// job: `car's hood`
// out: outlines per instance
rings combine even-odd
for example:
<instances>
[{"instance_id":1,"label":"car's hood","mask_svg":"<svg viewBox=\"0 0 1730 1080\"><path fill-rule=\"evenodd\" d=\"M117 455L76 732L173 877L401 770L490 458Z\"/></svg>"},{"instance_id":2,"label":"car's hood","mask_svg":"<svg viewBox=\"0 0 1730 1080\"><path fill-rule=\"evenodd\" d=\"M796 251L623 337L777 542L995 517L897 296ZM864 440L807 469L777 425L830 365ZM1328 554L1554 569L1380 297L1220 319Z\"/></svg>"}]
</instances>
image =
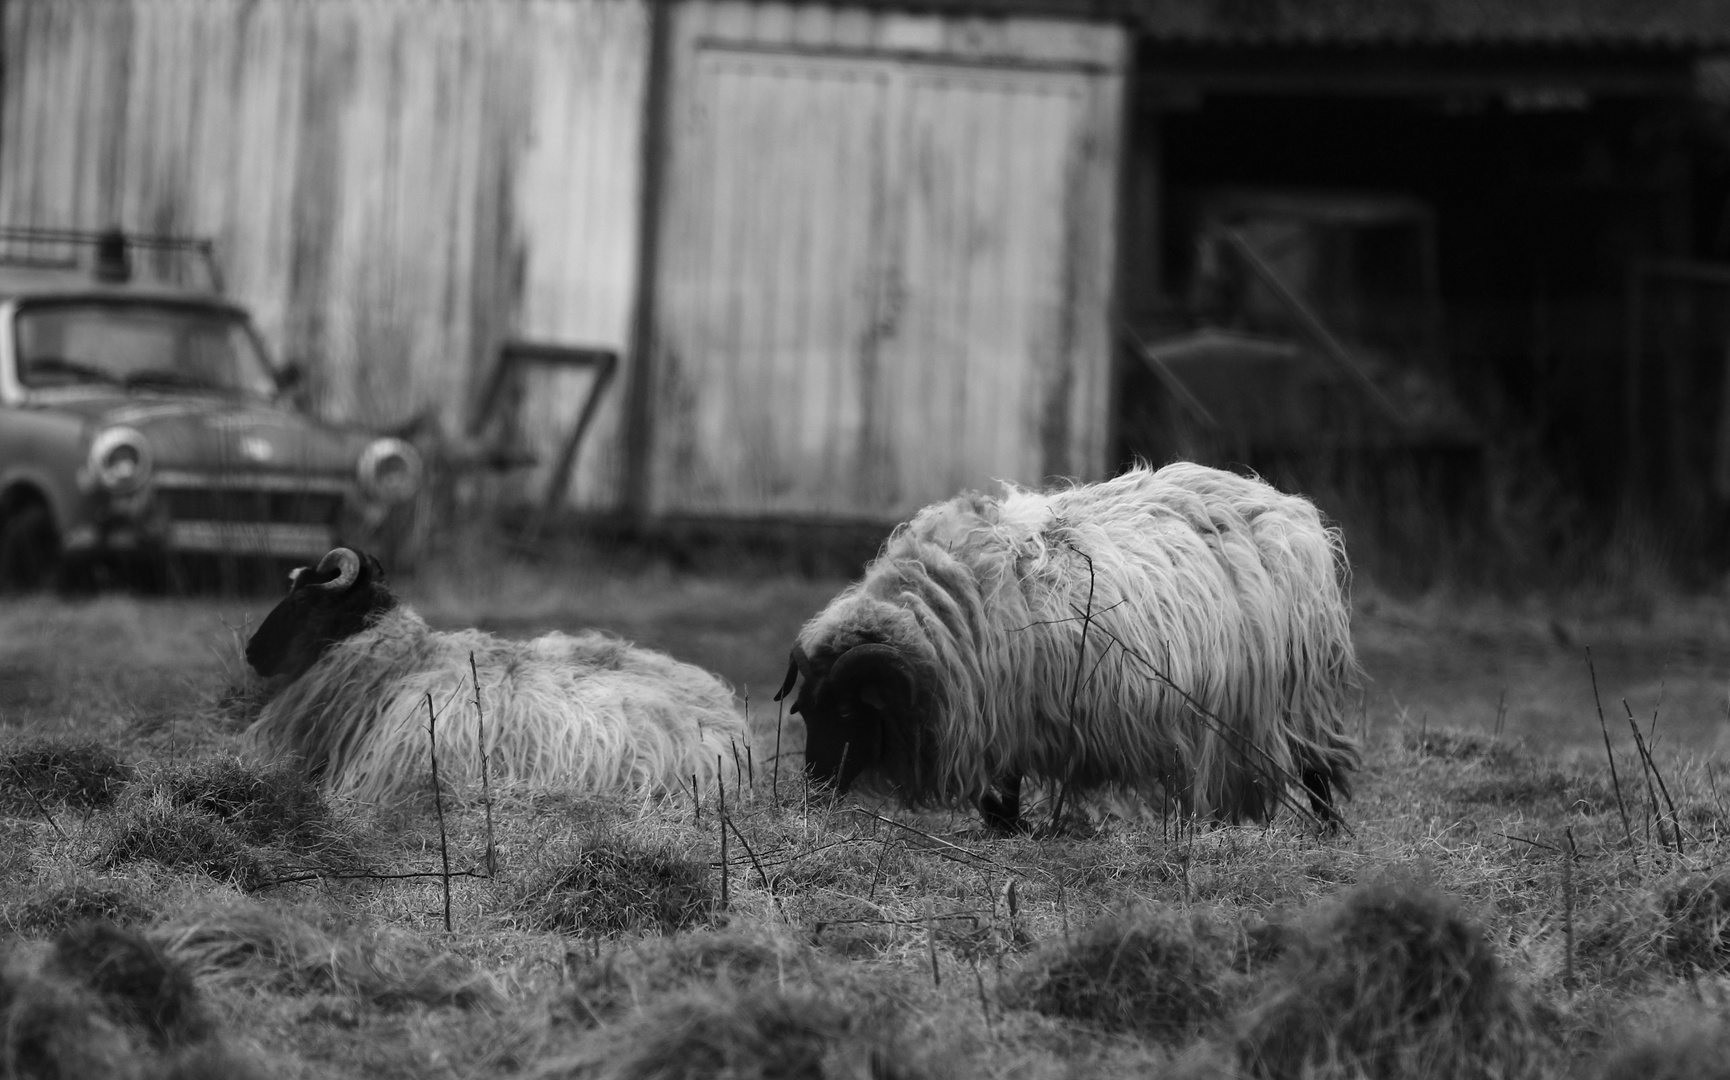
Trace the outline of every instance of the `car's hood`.
<instances>
[{"instance_id":1,"label":"car's hood","mask_svg":"<svg viewBox=\"0 0 1730 1080\"><path fill-rule=\"evenodd\" d=\"M327 425L294 410L265 402L168 395L142 397L135 395L95 395L55 401L52 406L84 416L92 432L108 426L123 425L139 431L148 442L156 468L212 472L222 471L318 473L353 476L359 454L369 440L368 435Z\"/></svg>"}]
</instances>

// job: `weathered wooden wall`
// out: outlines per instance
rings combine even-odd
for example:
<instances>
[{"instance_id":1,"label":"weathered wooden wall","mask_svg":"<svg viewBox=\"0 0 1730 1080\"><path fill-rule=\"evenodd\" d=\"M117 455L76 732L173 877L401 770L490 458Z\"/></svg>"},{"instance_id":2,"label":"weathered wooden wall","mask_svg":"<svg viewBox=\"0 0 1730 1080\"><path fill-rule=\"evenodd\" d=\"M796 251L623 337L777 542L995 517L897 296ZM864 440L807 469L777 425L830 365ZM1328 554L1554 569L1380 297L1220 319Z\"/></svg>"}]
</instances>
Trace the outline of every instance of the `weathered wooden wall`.
<instances>
[{"instance_id":1,"label":"weathered wooden wall","mask_svg":"<svg viewBox=\"0 0 1730 1080\"><path fill-rule=\"evenodd\" d=\"M614 347L627 361L591 431L568 496L589 509L641 504L658 513L891 518L968 485L1099 474L1105 469L1116 165L1126 33L1119 28L1030 19L919 16L826 6L682 0L673 6L649 384L632 389L650 46L647 0L13 0L5 5L4 113L0 120L0 222L214 235L235 295L252 305L277 352L307 364L325 412L389 424L432 409L448 432L463 428L480 377L505 338ZM583 373L532 374L519 413L528 445L550 459L588 387ZM625 438L632 400L641 441ZM625 490L630 475L648 482L648 496Z\"/></svg>"},{"instance_id":2,"label":"weathered wooden wall","mask_svg":"<svg viewBox=\"0 0 1730 1080\"><path fill-rule=\"evenodd\" d=\"M894 519L931 500L1001 478L1033 484L1054 476L1098 477L1106 468L1117 163L1126 36L1120 28L1034 19L937 17L815 6L704 0L674 8L666 169L657 263L650 423L650 505L662 513Z\"/></svg>"},{"instance_id":3,"label":"weathered wooden wall","mask_svg":"<svg viewBox=\"0 0 1730 1080\"><path fill-rule=\"evenodd\" d=\"M479 374L505 336L627 349L636 290L648 14L640 0L11 0L5 4L4 116L0 121L0 222L206 234L217 239L232 294L252 305L273 348L309 365L324 410L336 416L390 424L430 407L453 432L464 424ZM629 371L615 385L584 447L571 492L581 505L609 507L621 502L623 406ZM521 415L530 445L549 457L580 406L584 376L535 375Z\"/></svg>"}]
</instances>

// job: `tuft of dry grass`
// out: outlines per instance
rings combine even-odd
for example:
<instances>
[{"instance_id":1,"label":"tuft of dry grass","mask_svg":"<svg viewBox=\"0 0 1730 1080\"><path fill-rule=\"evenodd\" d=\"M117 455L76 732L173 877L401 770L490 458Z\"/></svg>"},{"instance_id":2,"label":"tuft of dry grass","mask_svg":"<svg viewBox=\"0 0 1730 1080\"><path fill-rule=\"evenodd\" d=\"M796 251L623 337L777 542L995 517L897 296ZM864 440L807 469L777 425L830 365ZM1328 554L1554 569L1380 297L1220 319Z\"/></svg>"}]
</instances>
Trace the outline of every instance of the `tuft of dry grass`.
<instances>
[{"instance_id":1,"label":"tuft of dry grass","mask_svg":"<svg viewBox=\"0 0 1730 1080\"><path fill-rule=\"evenodd\" d=\"M112 1019L145 1032L156 1046L167 1047L203 1041L214 1029L188 971L145 936L104 921L88 921L69 928L57 937L48 968L88 987L101 999Z\"/></svg>"},{"instance_id":2,"label":"tuft of dry grass","mask_svg":"<svg viewBox=\"0 0 1730 1080\"><path fill-rule=\"evenodd\" d=\"M544 1064L532 1074L539 1080L693 1080L721 1076L732 1080L887 1080L916 1080L937 1075L901 1043L894 1018L866 1009L848 997L807 987L782 990L768 985L742 990L719 985L672 994L618 1026L598 1032L590 1045L573 1055Z\"/></svg>"},{"instance_id":3,"label":"tuft of dry grass","mask_svg":"<svg viewBox=\"0 0 1730 1080\"><path fill-rule=\"evenodd\" d=\"M1228 998L1225 985L1230 974L1223 948L1203 922L1175 908L1143 907L1094 923L1071 941L1057 943L1041 951L1009 997L1010 1003L1054 1016L1093 1023L1106 1030L1132 1032L1170 1043L1183 1040L1222 1015Z\"/></svg>"},{"instance_id":4,"label":"tuft of dry grass","mask_svg":"<svg viewBox=\"0 0 1730 1080\"><path fill-rule=\"evenodd\" d=\"M631 1006L694 984L746 987L770 978L782 984L790 977L810 981L818 963L810 947L765 928L745 927L699 931L642 941L631 948L566 958L574 963L563 995L568 1006L563 1011L574 1021L584 1025L609 1020Z\"/></svg>"},{"instance_id":5,"label":"tuft of dry grass","mask_svg":"<svg viewBox=\"0 0 1730 1080\"><path fill-rule=\"evenodd\" d=\"M537 929L584 936L624 932L674 933L705 922L716 905L707 868L679 854L669 844L643 845L618 837L608 837L583 845L570 860L541 867L525 884L515 907L524 923Z\"/></svg>"},{"instance_id":6,"label":"tuft of dry grass","mask_svg":"<svg viewBox=\"0 0 1730 1080\"><path fill-rule=\"evenodd\" d=\"M354 842L334 816L321 789L288 764L258 765L235 757L219 756L167 769L155 781L156 789L165 794L171 804L207 814L226 822L249 844L281 846L301 855L317 855L328 865L345 866L358 861Z\"/></svg>"},{"instance_id":7,"label":"tuft of dry grass","mask_svg":"<svg viewBox=\"0 0 1730 1080\"><path fill-rule=\"evenodd\" d=\"M273 1073L252 1056L241 1052L228 1043L213 1041L191 1046L165 1059L153 1080L269 1080Z\"/></svg>"},{"instance_id":8,"label":"tuft of dry grass","mask_svg":"<svg viewBox=\"0 0 1730 1080\"><path fill-rule=\"evenodd\" d=\"M1527 753L1517 741L1505 740L1484 732L1445 727L1432 728L1425 725L1415 730L1408 729L1402 734L1404 748L1421 756L1461 762L1480 761L1496 767L1508 767L1528 759Z\"/></svg>"},{"instance_id":9,"label":"tuft of dry grass","mask_svg":"<svg viewBox=\"0 0 1730 1080\"><path fill-rule=\"evenodd\" d=\"M407 932L321 926L283 908L237 902L196 912L154 927L151 934L169 954L202 975L270 985L283 993L300 994L318 991L354 995L378 1006L394 1007L409 1003L466 1007L496 1005L502 998L492 979L455 955L434 950Z\"/></svg>"},{"instance_id":10,"label":"tuft of dry grass","mask_svg":"<svg viewBox=\"0 0 1730 1080\"><path fill-rule=\"evenodd\" d=\"M0 812L28 817L39 813L38 805L48 809L64 806L83 811L109 806L132 777L133 771L109 746L97 740L35 737L15 745L0 755Z\"/></svg>"},{"instance_id":11,"label":"tuft of dry grass","mask_svg":"<svg viewBox=\"0 0 1730 1080\"><path fill-rule=\"evenodd\" d=\"M1657 944L1658 951L1680 971L1721 972L1730 962L1730 873L1713 876L1693 874L1663 884L1654 894L1660 922Z\"/></svg>"},{"instance_id":12,"label":"tuft of dry grass","mask_svg":"<svg viewBox=\"0 0 1730 1080\"><path fill-rule=\"evenodd\" d=\"M1443 894L1413 881L1391 880L1354 889L1299 941L1287 960L1279 984L1248 1016L1236 1047L1242 1066L1254 1076L1280 1080L1302 1077L1438 1078L1537 1076L1541 1061L1528 1002L1503 972L1500 960L1480 929Z\"/></svg>"},{"instance_id":13,"label":"tuft of dry grass","mask_svg":"<svg viewBox=\"0 0 1730 1080\"><path fill-rule=\"evenodd\" d=\"M97 867L111 870L137 860L148 860L167 868L195 870L243 891L253 891L269 883L274 878L267 866L230 825L219 817L159 798L140 800L125 808L111 826L109 835L96 856Z\"/></svg>"},{"instance_id":14,"label":"tuft of dry grass","mask_svg":"<svg viewBox=\"0 0 1730 1080\"><path fill-rule=\"evenodd\" d=\"M40 961L15 949L0 965L0 1076L48 1080L130 1080L143 1074L127 1033L106 1016L98 998L88 989L41 972Z\"/></svg>"},{"instance_id":15,"label":"tuft of dry grass","mask_svg":"<svg viewBox=\"0 0 1730 1080\"><path fill-rule=\"evenodd\" d=\"M139 885L127 878L78 874L67 880L42 883L27 891L22 899L7 906L3 920L13 931L21 934L57 933L84 921L104 919L122 927L147 922L156 916L156 908Z\"/></svg>"},{"instance_id":16,"label":"tuft of dry grass","mask_svg":"<svg viewBox=\"0 0 1730 1080\"><path fill-rule=\"evenodd\" d=\"M67 930L49 948L14 946L0 961L0 1076L25 1080L252 1080L266 1075L258 1063L223 1040L188 971L145 937L104 922L90 922Z\"/></svg>"},{"instance_id":17,"label":"tuft of dry grass","mask_svg":"<svg viewBox=\"0 0 1730 1080\"><path fill-rule=\"evenodd\" d=\"M1721 1015L1699 1018L1638 1039L1606 1056L1593 1075L1596 1080L1730 1080L1730 1029Z\"/></svg>"}]
</instances>

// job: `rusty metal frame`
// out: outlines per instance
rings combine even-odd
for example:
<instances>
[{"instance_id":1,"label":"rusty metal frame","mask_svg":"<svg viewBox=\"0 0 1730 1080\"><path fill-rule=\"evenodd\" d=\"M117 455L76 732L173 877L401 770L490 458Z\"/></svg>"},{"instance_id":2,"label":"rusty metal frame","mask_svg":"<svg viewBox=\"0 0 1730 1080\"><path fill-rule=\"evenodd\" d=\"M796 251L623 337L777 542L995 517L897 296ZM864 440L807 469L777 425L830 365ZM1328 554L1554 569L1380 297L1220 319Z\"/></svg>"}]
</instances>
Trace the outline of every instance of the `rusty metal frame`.
<instances>
[{"instance_id":1,"label":"rusty metal frame","mask_svg":"<svg viewBox=\"0 0 1730 1080\"><path fill-rule=\"evenodd\" d=\"M506 341L500 346L497 360L488 375L468 426L468 436L477 438L493 417L507 381L514 370L525 364L594 369L595 376L575 423L562 445L542 501L536 526L555 510L568 485L576 463L581 442L592 422L604 393L617 372L620 360L618 352L611 349L521 341Z\"/></svg>"}]
</instances>

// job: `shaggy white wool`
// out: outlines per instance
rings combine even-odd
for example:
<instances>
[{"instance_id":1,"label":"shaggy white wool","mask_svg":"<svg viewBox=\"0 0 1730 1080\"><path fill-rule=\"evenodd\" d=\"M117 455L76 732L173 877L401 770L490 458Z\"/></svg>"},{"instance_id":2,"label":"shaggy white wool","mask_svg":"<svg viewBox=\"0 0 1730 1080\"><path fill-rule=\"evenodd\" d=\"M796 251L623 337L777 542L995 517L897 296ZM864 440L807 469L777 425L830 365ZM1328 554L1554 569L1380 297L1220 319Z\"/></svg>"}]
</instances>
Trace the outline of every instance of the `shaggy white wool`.
<instances>
[{"instance_id":1,"label":"shaggy white wool","mask_svg":"<svg viewBox=\"0 0 1730 1080\"><path fill-rule=\"evenodd\" d=\"M897 530L865 575L804 626L798 642L810 657L829 659L861 642L889 642L914 661L935 699L925 764L900 763L900 795L913 801L975 799L1012 773L1089 788L1121 787L1224 819L1265 818L1279 808L1306 767L1330 774L1343 786L1359 752L1345 732L1345 709L1359 675L1350 634L1343 542L1310 502L1259 481L1181 462L1156 471L1139 467L1107 482L1042 493L1008 486L1001 500L970 493L926 508Z\"/></svg>"},{"instance_id":2,"label":"shaggy white wool","mask_svg":"<svg viewBox=\"0 0 1730 1080\"><path fill-rule=\"evenodd\" d=\"M508 641L477 630L435 632L409 607L398 605L361 632L330 647L312 668L280 690L247 733L252 744L266 756L297 755L312 763L328 757L322 781L332 794L376 802L426 785L429 762L427 695L437 713L436 731L440 782L478 781L482 751L469 660L472 651L479 676L490 781L583 791L652 791L713 782L719 760L744 751L748 732L732 690L708 671L597 632L553 633L528 641Z\"/></svg>"}]
</instances>

